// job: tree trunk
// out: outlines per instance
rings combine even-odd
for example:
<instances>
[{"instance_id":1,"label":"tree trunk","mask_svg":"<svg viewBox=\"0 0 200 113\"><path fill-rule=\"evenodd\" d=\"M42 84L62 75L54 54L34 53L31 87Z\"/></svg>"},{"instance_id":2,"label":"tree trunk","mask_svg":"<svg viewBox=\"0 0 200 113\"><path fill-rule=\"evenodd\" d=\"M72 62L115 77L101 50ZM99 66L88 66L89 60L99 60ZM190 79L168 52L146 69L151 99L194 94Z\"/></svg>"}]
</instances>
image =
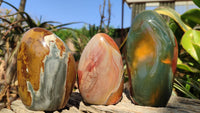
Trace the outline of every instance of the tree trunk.
<instances>
[{"instance_id":1,"label":"tree trunk","mask_svg":"<svg viewBox=\"0 0 200 113\"><path fill-rule=\"evenodd\" d=\"M21 0L20 5L18 11L20 14L20 12L24 12L25 8L26 0ZM17 16L17 20L23 19L21 18L23 17L19 14Z\"/></svg>"},{"instance_id":2,"label":"tree trunk","mask_svg":"<svg viewBox=\"0 0 200 113\"><path fill-rule=\"evenodd\" d=\"M4 0L0 0L0 7L1 5L3 1Z\"/></svg>"}]
</instances>

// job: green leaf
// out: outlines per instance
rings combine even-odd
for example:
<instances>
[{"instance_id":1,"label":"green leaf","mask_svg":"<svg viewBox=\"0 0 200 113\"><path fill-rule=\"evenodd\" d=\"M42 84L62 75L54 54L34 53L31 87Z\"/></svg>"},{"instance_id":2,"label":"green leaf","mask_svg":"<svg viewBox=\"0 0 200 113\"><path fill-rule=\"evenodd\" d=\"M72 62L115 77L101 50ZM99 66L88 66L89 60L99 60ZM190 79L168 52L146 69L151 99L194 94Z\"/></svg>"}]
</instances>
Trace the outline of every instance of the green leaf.
<instances>
[{"instance_id":1,"label":"green leaf","mask_svg":"<svg viewBox=\"0 0 200 113\"><path fill-rule=\"evenodd\" d=\"M181 42L181 44L186 51L199 63L200 63L200 31L196 30L190 30L186 32L183 36Z\"/></svg>"},{"instance_id":2,"label":"green leaf","mask_svg":"<svg viewBox=\"0 0 200 113\"><path fill-rule=\"evenodd\" d=\"M50 24L53 23L58 23L60 22L52 21L47 21L40 23L39 21L37 25L39 27L40 27L44 28Z\"/></svg>"},{"instance_id":3,"label":"green leaf","mask_svg":"<svg viewBox=\"0 0 200 113\"><path fill-rule=\"evenodd\" d=\"M191 9L185 12L185 13L181 15L181 18L183 21L184 22L188 25L193 28L195 26L198 24L200 24L200 9Z\"/></svg>"},{"instance_id":4,"label":"green leaf","mask_svg":"<svg viewBox=\"0 0 200 113\"><path fill-rule=\"evenodd\" d=\"M2 2L8 5L14 9L18 12L18 8L17 8L11 4L5 1Z\"/></svg>"},{"instance_id":5,"label":"green leaf","mask_svg":"<svg viewBox=\"0 0 200 113\"><path fill-rule=\"evenodd\" d=\"M8 23L9 24L13 23L11 22L7 19L0 17L0 21L1 20Z\"/></svg>"},{"instance_id":6,"label":"green leaf","mask_svg":"<svg viewBox=\"0 0 200 113\"><path fill-rule=\"evenodd\" d=\"M193 0L193 1L200 9L200 0Z\"/></svg>"},{"instance_id":7,"label":"green leaf","mask_svg":"<svg viewBox=\"0 0 200 113\"><path fill-rule=\"evenodd\" d=\"M172 19L170 19L169 24L168 24L170 28L174 34L177 40L178 44L180 43L180 39L181 40L184 33L184 32L176 22Z\"/></svg>"},{"instance_id":8,"label":"green leaf","mask_svg":"<svg viewBox=\"0 0 200 113\"><path fill-rule=\"evenodd\" d=\"M24 12L19 12L26 15L26 17L22 16L25 20L27 24L28 24L30 28L37 27L37 24L35 22L28 13Z\"/></svg>"},{"instance_id":9,"label":"green leaf","mask_svg":"<svg viewBox=\"0 0 200 113\"><path fill-rule=\"evenodd\" d=\"M197 81L200 79L196 80L191 79L192 86L200 92L200 81Z\"/></svg>"},{"instance_id":10,"label":"green leaf","mask_svg":"<svg viewBox=\"0 0 200 113\"><path fill-rule=\"evenodd\" d=\"M189 81L187 80L187 81L183 79L179 78L176 79L182 83L186 84L186 85L190 85L190 87L192 87L196 89L196 90L200 92L200 82L196 81L191 78L188 78L189 76L191 75L185 75L188 76L187 78L189 79ZM188 86L186 86L186 87L187 87Z\"/></svg>"},{"instance_id":11,"label":"green leaf","mask_svg":"<svg viewBox=\"0 0 200 113\"><path fill-rule=\"evenodd\" d=\"M178 58L177 64L177 68L181 69L182 70L189 71L187 72L199 73L200 71L200 70L199 70L195 68L193 68L189 66L186 64L185 64Z\"/></svg>"},{"instance_id":12,"label":"green leaf","mask_svg":"<svg viewBox=\"0 0 200 113\"><path fill-rule=\"evenodd\" d=\"M190 75L186 75L187 81L185 82L187 82L185 86L185 88L189 91L191 87L190 83L191 85Z\"/></svg>"},{"instance_id":13,"label":"green leaf","mask_svg":"<svg viewBox=\"0 0 200 113\"><path fill-rule=\"evenodd\" d=\"M185 32L190 29L193 29L185 24L184 23L181 19L180 16L180 14L179 14L173 9L169 7L165 7L161 6L163 7L159 7L155 9L156 12L160 14L162 14L168 16L176 21L183 31Z\"/></svg>"},{"instance_id":14,"label":"green leaf","mask_svg":"<svg viewBox=\"0 0 200 113\"><path fill-rule=\"evenodd\" d=\"M187 96L193 99L199 99L196 97L182 85L175 77L174 81L175 79L175 82L173 86L175 87L173 88L175 88L183 93Z\"/></svg>"}]
</instances>

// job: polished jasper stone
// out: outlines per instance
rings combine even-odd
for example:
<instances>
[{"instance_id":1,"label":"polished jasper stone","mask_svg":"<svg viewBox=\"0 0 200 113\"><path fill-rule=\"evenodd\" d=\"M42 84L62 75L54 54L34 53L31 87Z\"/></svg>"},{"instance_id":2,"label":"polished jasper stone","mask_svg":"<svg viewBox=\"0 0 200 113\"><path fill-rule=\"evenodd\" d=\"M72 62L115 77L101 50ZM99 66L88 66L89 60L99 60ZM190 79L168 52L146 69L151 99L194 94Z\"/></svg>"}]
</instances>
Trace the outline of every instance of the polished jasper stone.
<instances>
[{"instance_id":1,"label":"polished jasper stone","mask_svg":"<svg viewBox=\"0 0 200 113\"><path fill-rule=\"evenodd\" d=\"M145 11L136 16L132 23L130 30L128 34L127 45L127 57L129 77L130 89L131 96L134 103L141 105L150 106L165 106L167 103L171 95L172 89L173 78L173 74L175 71L178 52L176 40L172 32L167 25L160 15L153 11Z\"/></svg>"},{"instance_id":2,"label":"polished jasper stone","mask_svg":"<svg viewBox=\"0 0 200 113\"><path fill-rule=\"evenodd\" d=\"M60 109L64 107L67 103L73 88L76 78L76 70L74 57L68 48L61 39L51 32L41 28L33 28L26 32L21 40L21 44L18 52L17 61L17 71L19 87L18 86L19 95L23 103L28 109L35 110L41 110L50 111Z\"/></svg>"},{"instance_id":3,"label":"polished jasper stone","mask_svg":"<svg viewBox=\"0 0 200 113\"><path fill-rule=\"evenodd\" d=\"M90 40L84 49L81 56L78 67L78 79L79 89L84 101L87 103L92 104L98 104L105 105L114 104L118 102L121 98L123 89L123 77L122 79L123 72L123 67L122 58L119 50L115 42L107 35L103 33L98 33Z\"/></svg>"}]
</instances>

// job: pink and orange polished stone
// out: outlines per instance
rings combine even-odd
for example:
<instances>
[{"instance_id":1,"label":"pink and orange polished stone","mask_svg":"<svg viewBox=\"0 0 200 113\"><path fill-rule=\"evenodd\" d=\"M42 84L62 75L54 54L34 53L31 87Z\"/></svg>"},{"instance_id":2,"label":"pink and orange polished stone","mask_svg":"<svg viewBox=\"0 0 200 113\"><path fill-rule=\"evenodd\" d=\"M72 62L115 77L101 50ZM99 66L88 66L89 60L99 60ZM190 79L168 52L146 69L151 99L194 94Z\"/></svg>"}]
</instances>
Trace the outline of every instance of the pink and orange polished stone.
<instances>
[{"instance_id":1,"label":"pink and orange polished stone","mask_svg":"<svg viewBox=\"0 0 200 113\"><path fill-rule=\"evenodd\" d=\"M92 104L100 104L105 105L114 104L118 102L121 98L123 89L123 67L122 58L119 50L118 47L111 37L103 33L98 33L90 40L84 49L81 56L78 67L78 81L79 89L84 101L87 103Z\"/></svg>"}]
</instances>

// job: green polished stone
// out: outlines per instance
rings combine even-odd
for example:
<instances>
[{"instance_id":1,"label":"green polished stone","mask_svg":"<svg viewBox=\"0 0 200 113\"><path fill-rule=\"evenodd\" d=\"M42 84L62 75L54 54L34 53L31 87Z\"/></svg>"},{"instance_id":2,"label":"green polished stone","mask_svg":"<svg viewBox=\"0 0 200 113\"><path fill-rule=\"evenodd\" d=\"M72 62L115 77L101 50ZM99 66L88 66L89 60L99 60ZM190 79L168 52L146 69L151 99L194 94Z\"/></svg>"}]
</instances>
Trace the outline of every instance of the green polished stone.
<instances>
[{"instance_id":1,"label":"green polished stone","mask_svg":"<svg viewBox=\"0 0 200 113\"><path fill-rule=\"evenodd\" d=\"M173 78L174 67L175 69L174 64L176 64L177 56L175 52L177 49L175 41L176 40L172 32L169 28L164 20L160 15L153 11L145 11L136 16L136 17L132 22L131 28L128 35L127 44L127 53L128 69L130 74L129 78L130 86L130 91L132 99L136 104L147 106L166 106L167 103L171 95L172 90Z\"/></svg>"}]
</instances>

